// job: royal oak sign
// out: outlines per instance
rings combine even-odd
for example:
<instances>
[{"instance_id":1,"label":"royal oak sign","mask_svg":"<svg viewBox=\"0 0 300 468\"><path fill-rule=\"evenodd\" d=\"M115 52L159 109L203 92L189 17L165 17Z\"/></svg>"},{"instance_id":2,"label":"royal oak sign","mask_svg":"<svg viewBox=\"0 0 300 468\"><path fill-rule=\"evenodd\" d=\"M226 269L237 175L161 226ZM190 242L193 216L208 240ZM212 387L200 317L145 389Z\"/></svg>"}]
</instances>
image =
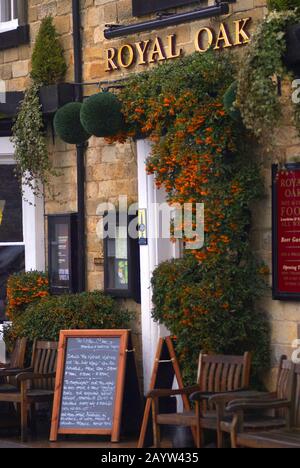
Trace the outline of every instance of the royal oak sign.
<instances>
[{"instance_id":1,"label":"royal oak sign","mask_svg":"<svg viewBox=\"0 0 300 468\"><path fill-rule=\"evenodd\" d=\"M140 66L145 66L157 62L161 62L174 59L180 57L185 53L184 48L177 45L177 38L176 34L170 34L164 39L158 36L137 42L124 44L118 48L111 47L105 50L105 66L106 72L113 72L118 70L127 69L135 65ZM236 20L230 23L221 23L217 28L209 27L202 27L195 33L194 42L195 52L203 53L210 49L217 50L241 46L250 43L250 33L248 29L251 21L250 17L242 19Z\"/></svg>"}]
</instances>

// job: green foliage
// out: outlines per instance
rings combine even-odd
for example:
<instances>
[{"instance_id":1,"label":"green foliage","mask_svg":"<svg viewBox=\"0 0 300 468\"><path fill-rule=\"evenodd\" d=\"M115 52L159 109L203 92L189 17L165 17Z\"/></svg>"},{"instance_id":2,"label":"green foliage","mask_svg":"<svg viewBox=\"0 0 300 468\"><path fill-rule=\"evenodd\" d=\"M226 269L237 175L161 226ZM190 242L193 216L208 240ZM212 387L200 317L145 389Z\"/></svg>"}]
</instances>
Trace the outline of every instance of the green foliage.
<instances>
[{"instance_id":1,"label":"green foliage","mask_svg":"<svg viewBox=\"0 0 300 468\"><path fill-rule=\"evenodd\" d=\"M64 106L57 111L54 120L54 127L57 134L64 142L71 144L78 144L83 143L89 139L91 135L86 132L81 123L80 118L80 113L82 106L82 104L78 102L74 103L70 103Z\"/></svg>"},{"instance_id":2,"label":"green foliage","mask_svg":"<svg viewBox=\"0 0 300 468\"><path fill-rule=\"evenodd\" d=\"M161 264L154 273L152 283L154 291L153 299L154 307L153 316L159 323L164 323L177 338L177 348L182 364L185 380L189 383L196 382L197 364L200 350L207 352L242 355L245 351L251 351L253 355L253 368L252 377L255 384L261 381L262 373L267 370L270 364L270 337L268 321L266 315L257 309L255 302L261 295L263 282L257 274L259 266L248 251L239 265L226 263L217 265L214 269L208 269L195 260L192 256L187 256L181 260L175 260ZM230 309L225 311L222 306L224 301L230 303ZM212 283L215 290L215 296L209 294ZM195 313L191 322L189 317L191 309ZM200 309L206 310L206 313L196 313ZM222 296L217 295L220 289L224 291Z\"/></svg>"},{"instance_id":3,"label":"green foliage","mask_svg":"<svg viewBox=\"0 0 300 468\"><path fill-rule=\"evenodd\" d=\"M110 137L115 135L124 130L124 119L121 110L121 104L116 95L108 92L102 92L104 93L99 93L88 98L83 104L81 111L81 122L86 131L90 134L99 137Z\"/></svg>"},{"instance_id":4,"label":"green foliage","mask_svg":"<svg viewBox=\"0 0 300 468\"><path fill-rule=\"evenodd\" d=\"M270 347L269 332L265 314L257 310L257 302L266 287L265 279L268 269L256 259L252 251L250 239L252 204L263 196L264 191L260 168L255 159L252 143L240 119L240 126L225 112L224 97L235 76L235 68L228 55L211 53L197 54L162 65L141 75L131 77L126 87L121 91L122 109L131 135L149 137L152 141L152 152L147 162L148 173L154 174L157 186L165 188L170 204L203 203L205 207L205 236L203 248L197 249L186 240L187 249L183 259L162 264L155 270L152 283L153 289L154 319L163 324L177 337L178 350L186 382L195 384L198 356L201 349L208 352L241 354L245 351L252 351L254 356L254 379L256 383L262 373L269 365Z\"/></svg>"},{"instance_id":5,"label":"green foliage","mask_svg":"<svg viewBox=\"0 0 300 468\"><path fill-rule=\"evenodd\" d=\"M36 41L32 56L32 67L31 76L35 83L42 85L48 85L57 84L64 81L67 69L67 66L64 58L63 49L61 45L51 15L42 20L39 32Z\"/></svg>"},{"instance_id":6,"label":"green foliage","mask_svg":"<svg viewBox=\"0 0 300 468\"><path fill-rule=\"evenodd\" d=\"M41 106L39 99L39 85L33 83L25 92L24 99L19 108L17 117L12 130L13 134L12 140L15 146L16 171L20 181L23 180L23 184L29 186L35 195L41 195L43 185L48 185L49 177L56 174L52 167L49 157L42 113Z\"/></svg>"},{"instance_id":7,"label":"green foliage","mask_svg":"<svg viewBox=\"0 0 300 468\"><path fill-rule=\"evenodd\" d=\"M60 331L72 329L127 329L130 325L131 315L127 310L122 310L114 299L99 291L91 293L85 293L73 295L57 296L51 296L29 306L23 314L14 320L10 334L16 337L26 337L31 341L37 338L44 340L58 340Z\"/></svg>"},{"instance_id":8,"label":"green foliage","mask_svg":"<svg viewBox=\"0 0 300 468\"><path fill-rule=\"evenodd\" d=\"M245 53L238 78L237 106L241 112L243 121L247 129L251 130L257 137L265 136L271 130L279 124L282 114L278 93L277 78L285 76L288 72L283 62L283 58L287 48L285 35L287 26L294 24L300 21L300 15L295 12L288 12L274 12L268 15L258 29ZM298 119L297 108L295 108L295 114L296 122Z\"/></svg>"},{"instance_id":9,"label":"green foliage","mask_svg":"<svg viewBox=\"0 0 300 468\"><path fill-rule=\"evenodd\" d=\"M268 0L268 7L270 10L283 11L292 10L300 7L300 0Z\"/></svg>"},{"instance_id":10,"label":"green foliage","mask_svg":"<svg viewBox=\"0 0 300 468\"><path fill-rule=\"evenodd\" d=\"M228 115L234 120L238 122L242 121L241 120L241 115L239 109L236 107L237 91L238 84L236 80L234 83L232 83L224 95L223 101L224 103L224 107Z\"/></svg>"}]
</instances>

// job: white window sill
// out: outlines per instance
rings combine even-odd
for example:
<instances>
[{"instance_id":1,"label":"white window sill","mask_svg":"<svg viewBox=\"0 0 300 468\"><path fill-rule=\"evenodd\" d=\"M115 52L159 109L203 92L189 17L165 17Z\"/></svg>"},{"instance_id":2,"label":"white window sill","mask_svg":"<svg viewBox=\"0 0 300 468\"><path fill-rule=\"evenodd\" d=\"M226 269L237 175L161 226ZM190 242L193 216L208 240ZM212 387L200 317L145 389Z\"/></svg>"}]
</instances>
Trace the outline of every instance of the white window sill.
<instances>
[{"instance_id":1,"label":"white window sill","mask_svg":"<svg viewBox=\"0 0 300 468\"><path fill-rule=\"evenodd\" d=\"M18 28L19 24L18 19L7 22L0 22L0 34L6 32L14 30Z\"/></svg>"}]
</instances>

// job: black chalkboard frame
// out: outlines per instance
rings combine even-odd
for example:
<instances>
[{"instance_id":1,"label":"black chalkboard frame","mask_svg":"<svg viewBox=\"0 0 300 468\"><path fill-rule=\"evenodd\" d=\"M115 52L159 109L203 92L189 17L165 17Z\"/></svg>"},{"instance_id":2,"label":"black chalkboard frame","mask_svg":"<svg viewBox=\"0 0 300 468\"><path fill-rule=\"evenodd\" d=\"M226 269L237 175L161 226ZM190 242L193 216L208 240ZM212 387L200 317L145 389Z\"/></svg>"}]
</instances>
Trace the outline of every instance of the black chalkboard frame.
<instances>
[{"instance_id":1,"label":"black chalkboard frame","mask_svg":"<svg viewBox=\"0 0 300 468\"><path fill-rule=\"evenodd\" d=\"M125 384L126 370L127 352L130 334L130 330L70 330L66 331L61 331L60 336L58 352L58 357L55 388L50 439L51 443L57 441L59 435L111 435L111 440L114 444L120 441L122 414ZM118 371L117 376L115 405L113 423L111 429L77 429L63 429L59 427L60 416L66 359L66 354L68 339L73 338L108 338L120 338L120 350Z\"/></svg>"}]
</instances>

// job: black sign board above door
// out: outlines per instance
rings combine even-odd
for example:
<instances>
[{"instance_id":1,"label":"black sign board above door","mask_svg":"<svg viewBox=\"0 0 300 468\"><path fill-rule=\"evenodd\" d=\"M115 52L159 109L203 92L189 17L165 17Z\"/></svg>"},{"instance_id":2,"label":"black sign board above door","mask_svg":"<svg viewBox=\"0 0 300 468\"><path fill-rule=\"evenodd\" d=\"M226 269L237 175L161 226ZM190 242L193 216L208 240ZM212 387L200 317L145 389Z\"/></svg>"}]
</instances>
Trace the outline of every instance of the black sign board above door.
<instances>
[{"instance_id":1,"label":"black sign board above door","mask_svg":"<svg viewBox=\"0 0 300 468\"><path fill-rule=\"evenodd\" d=\"M193 4L197 3L199 4L200 2L196 0L132 0L133 4L133 16L140 16L155 12L166 10L166 9L181 6Z\"/></svg>"}]
</instances>

